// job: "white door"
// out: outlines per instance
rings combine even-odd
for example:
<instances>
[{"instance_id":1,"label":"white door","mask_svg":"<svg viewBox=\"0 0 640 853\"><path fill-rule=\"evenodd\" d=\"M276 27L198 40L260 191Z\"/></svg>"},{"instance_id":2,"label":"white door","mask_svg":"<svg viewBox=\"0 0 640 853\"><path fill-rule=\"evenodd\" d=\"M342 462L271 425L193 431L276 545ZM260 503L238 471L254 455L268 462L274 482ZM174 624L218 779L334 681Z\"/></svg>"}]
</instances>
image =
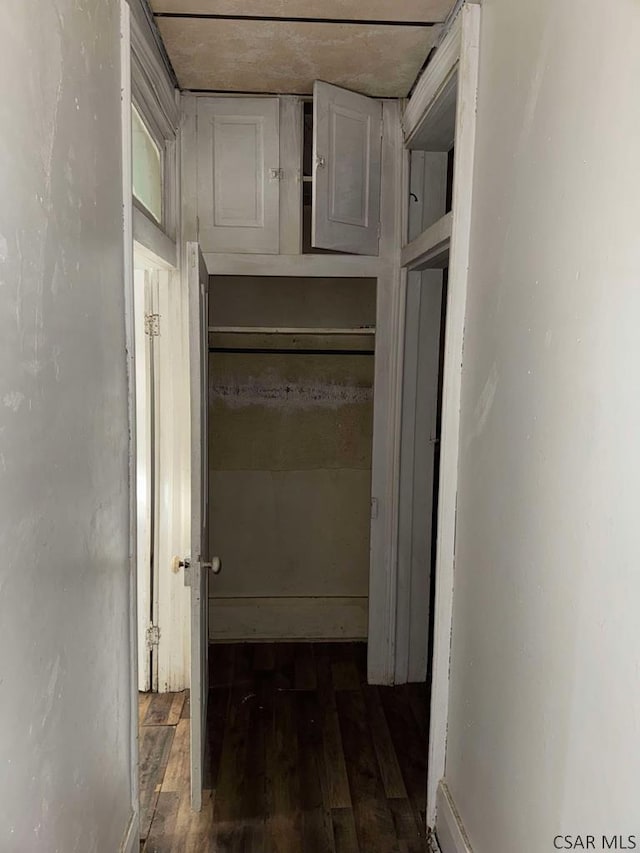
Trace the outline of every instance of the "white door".
<instances>
[{"instance_id":1,"label":"white door","mask_svg":"<svg viewBox=\"0 0 640 853\"><path fill-rule=\"evenodd\" d=\"M191 679L190 690L191 712L191 800L192 810L201 810L208 690L208 585L210 565L208 551L207 395L208 344L207 340L209 279L206 267L198 244L190 242L187 246L189 297L190 362L191 386L191 442L192 446L191 465L191 559L187 570L191 588Z\"/></svg>"},{"instance_id":2,"label":"white door","mask_svg":"<svg viewBox=\"0 0 640 853\"><path fill-rule=\"evenodd\" d=\"M198 193L199 244L203 252L263 253L277 254L279 250L279 186L280 174L279 151L279 103L277 98L198 98L197 115Z\"/></svg>"},{"instance_id":3,"label":"white door","mask_svg":"<svg viewBox=\"0 0 640 853\"><path fill-rule=\"evenodd\" d=\"M377 100L325 83L316 81L314 88L314 135L313 158L314 170L312 212L312 245L316 248L328 249L357 254L378 255L380 207L382 115L382 103Z\"/></svg>"},{"instance_id":4,"label":"white door","mask_svg":"<svg viewBox=\"0 0 640 853\"><path fill-rule=\"evenodd\" d=\"M428 661L428 632L425 628L429 623L432 552L432 526L435 477L438 476L436 451L439 440L438 407L443 286L441 270L427 270L423 272L410 272L407 278L400 477L398 553L398 622L396 632L396 677L399 683L424 681L427 675Z\"/></svg>"}]
</instances>

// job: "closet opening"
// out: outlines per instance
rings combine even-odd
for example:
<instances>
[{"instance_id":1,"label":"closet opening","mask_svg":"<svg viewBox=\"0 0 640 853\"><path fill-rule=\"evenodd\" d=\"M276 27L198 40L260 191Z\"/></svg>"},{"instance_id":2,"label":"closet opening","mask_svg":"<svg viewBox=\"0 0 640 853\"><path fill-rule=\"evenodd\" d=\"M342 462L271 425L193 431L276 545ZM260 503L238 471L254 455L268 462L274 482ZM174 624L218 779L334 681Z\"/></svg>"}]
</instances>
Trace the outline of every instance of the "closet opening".
<instances>
[{"instance_id":1,"label":"closet opening","mask_svg":"<svg viewBox=\"0 0 640 853\"><path fill-rule=\"evenodd\" d=\"M375 350L376 279L364 279L213 276L211 280L208 335L209 365L208 435L210 552L220 556L225 569L209 583L210 642L367 641L370 556L371 479Z\"/></svg>"}]
</instances>

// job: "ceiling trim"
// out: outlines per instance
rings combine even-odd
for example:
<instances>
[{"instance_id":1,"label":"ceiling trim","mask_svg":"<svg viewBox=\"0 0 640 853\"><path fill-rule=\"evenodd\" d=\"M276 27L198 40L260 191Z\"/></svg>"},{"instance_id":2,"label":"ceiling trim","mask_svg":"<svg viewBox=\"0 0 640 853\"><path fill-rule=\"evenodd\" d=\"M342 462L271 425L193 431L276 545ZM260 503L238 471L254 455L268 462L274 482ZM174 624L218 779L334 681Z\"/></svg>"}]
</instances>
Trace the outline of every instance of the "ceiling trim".
<instances>
[{"instance_id":1,"label":"ceiling trim","mask_svg":"<svg viewBox=\"0 0 640 853\"><path fill-rule=\"evenodd\" d=\"M129 0L129 5L132 13L132 17L141 29L150 48L155 54L166 70L167 74L175 88L179 88L178 80L158 29L154 14L149 4L149 0Z\"/></svg>"},{"instance_id":2,"label":"ceiling trim","mask_svg":"<svg viewBox=\"0 0 640 853\"><path fill-rule=\"evenodd\" d=\"M284 96L298 98L304 102L313 103L313 92L300 92L264 91L227 89L195 88L185 87L180 91L197 96L222 96L243 97L247 96L257 98L283 97ZM374 95L367 95L381 101L396 101L402 96L388 95Z\"/></svg>"},{"instance_id":3,"label":"ceiling trim","mask_svg":"<svg viewBox=\"0 0 640 853\"><path fill-rule=\"evenodd\" d=\"M190 88L186 88L182 91L195 95L238 96L248 96L257 98L282 97L284 93L280 92L246 90L224 89ZM287 92L286 95L290 97L295 97L312 102L313 98L312 93Z\"/></svg>"},{"instance_id":4,"label":"ceiling trim","mask_svg":"<svg viewBox=\"0 0 640 853\"><path fill-rule=\"evenodd\" d=\"M248 15L205 13L160 12L153 13L156 18L191 19L214 20L253 21L278 22L309 23L365 25L395 27L412 27L429 28L438 25L442 22L436 21L429 22L421 21L398 21L362 19L327 18L321 17L292 17L257 15Z\"/></svg>"}]
</instances>

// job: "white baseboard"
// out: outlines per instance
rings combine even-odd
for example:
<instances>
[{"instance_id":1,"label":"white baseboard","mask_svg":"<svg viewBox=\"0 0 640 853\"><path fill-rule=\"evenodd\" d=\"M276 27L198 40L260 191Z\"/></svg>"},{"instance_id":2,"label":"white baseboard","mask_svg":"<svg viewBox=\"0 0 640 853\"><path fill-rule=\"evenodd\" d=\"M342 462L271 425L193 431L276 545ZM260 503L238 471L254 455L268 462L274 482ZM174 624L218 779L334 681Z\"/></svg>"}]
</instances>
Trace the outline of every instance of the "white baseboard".
<instances>
[{"instance_id":1,"label":"white baseboard","mask_svg":"<svg viewBox=\"0 0 640 853\"><path fill-rule=\"evenodd\" d=\"M368 601L367 597L335 598L249 598L209 599L209 638L213 641L291 640L365 640L367 636L368 612Z\"/></svg>"},{"instance_id":2,"label":"white baseboard","mask_svg":"<svg viewBox=\"0 0 640 853\"><path fill-rule=\"evenodd\" d=\"M438 787L437 796L437 808L435 829L438 843L442 853L473 853L469 840L450 792L445 781L441 780Z\"/></svg>"},{"instance_id":3,"label":"white baseboard","mask_svg":"<svg viewBox=\"0 0 640 853\"><path fill-rule=\"evenodd\" d=\"M140 844L139 833L139 815L137 811L131 815L126 832L120 847L120 853L139 853Z\"/></svg>"}]
</instances>

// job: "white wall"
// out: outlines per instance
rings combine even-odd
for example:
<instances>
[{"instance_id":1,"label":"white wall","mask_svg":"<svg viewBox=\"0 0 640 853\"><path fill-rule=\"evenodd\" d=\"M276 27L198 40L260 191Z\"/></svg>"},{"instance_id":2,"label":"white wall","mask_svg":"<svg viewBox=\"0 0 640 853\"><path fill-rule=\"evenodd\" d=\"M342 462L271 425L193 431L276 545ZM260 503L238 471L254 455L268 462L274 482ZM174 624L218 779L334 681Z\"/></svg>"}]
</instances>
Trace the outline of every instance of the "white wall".
<instances>
[{"instance_id":1,"label":"white wall","mask_svg":"<svg viewBox=\"0 0 640 853\"><path fill-rule=\"evenodd\" d=\"M484 0L483 10L473 227L464 357L450 709L446 777L476 853L539 853L552 849L556 833L640 833L638 782L640 771L640 524L638 518L640 471L640 399L637 376L640 359L640 171L637 160L640 145L640 3L629 0L604 5L598 0Z\"/></svg>"},{"instance_id":2,"label":"white wall","mask_svg":"<svg viewBox=\"0 0 640 853\"><path fill-rule=\"evenodd\" d=\"M81 3L70 0L4 0L0 6L0 78L3 82L0 111L0 543L3 556L0 572L0 845L2 852L50 851L111 853L119 849L131 812L130 737L128 431L125 357L121 179L119 5L115 0Z\"/></svg>"}]
</instances>

